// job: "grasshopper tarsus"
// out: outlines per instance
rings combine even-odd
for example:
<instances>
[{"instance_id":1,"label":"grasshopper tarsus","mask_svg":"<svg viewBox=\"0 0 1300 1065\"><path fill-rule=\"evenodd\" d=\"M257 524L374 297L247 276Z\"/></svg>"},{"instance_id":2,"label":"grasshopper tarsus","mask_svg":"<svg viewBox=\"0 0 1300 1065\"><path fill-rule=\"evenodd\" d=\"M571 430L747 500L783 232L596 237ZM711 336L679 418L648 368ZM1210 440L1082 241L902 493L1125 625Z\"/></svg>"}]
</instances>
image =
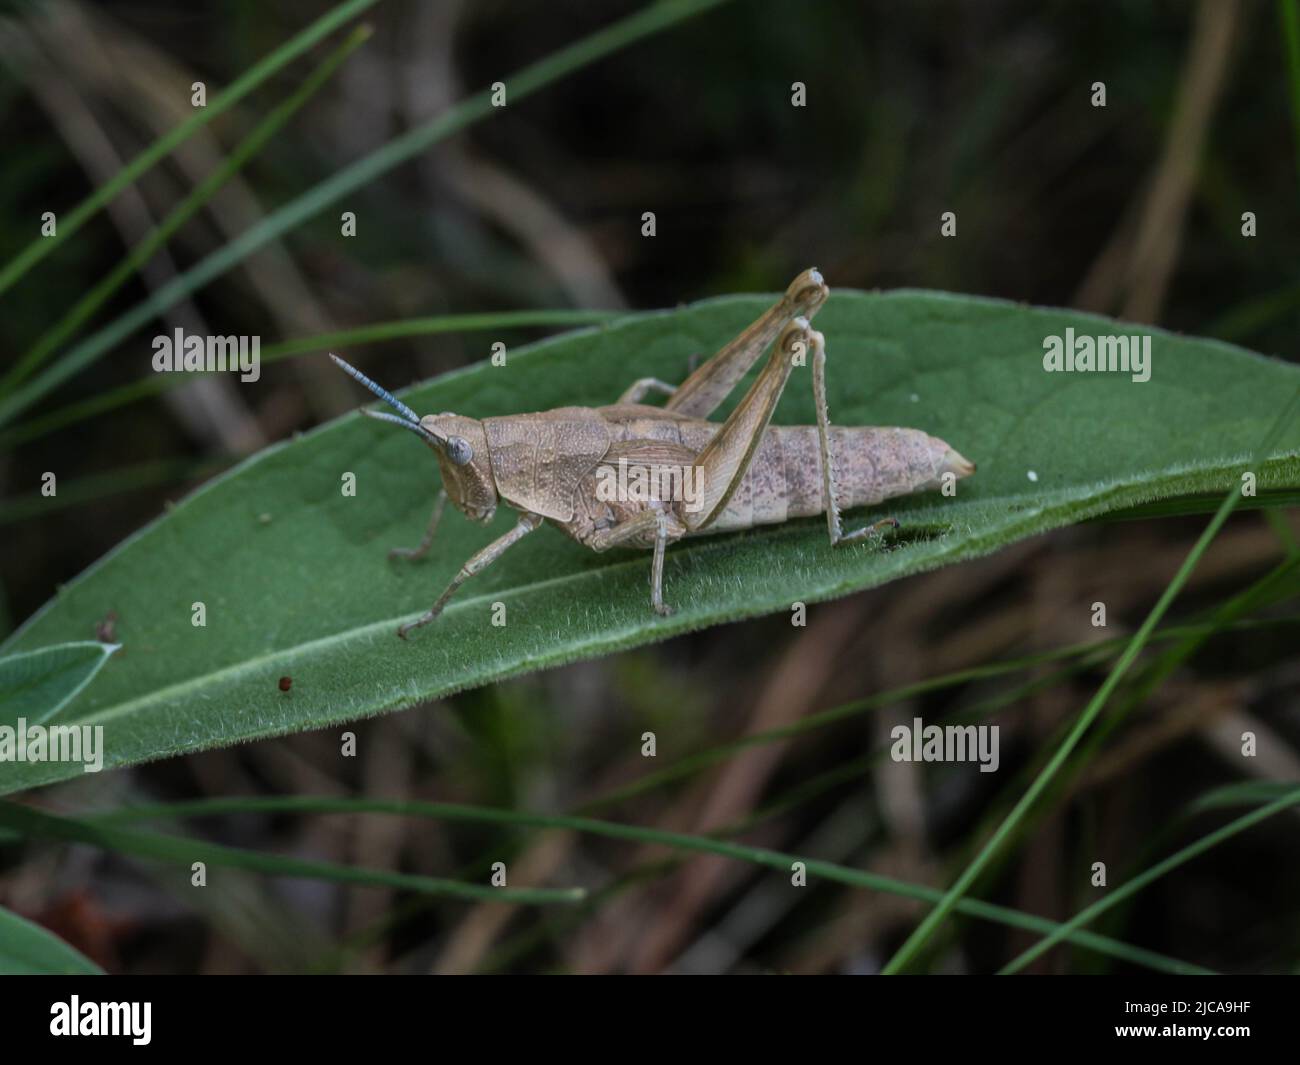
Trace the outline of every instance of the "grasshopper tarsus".
<instances>
[{"instance_id":1,"label":"grasshopper tarsus","mask_svg":"<svg viewBox=\"0 0 1300 1065\"><path fill-rule=\"evenodd\" d=\"M720 533L824 513L831 545L858 543L900 526L889 517L846 534L842 530L840 510L872 505L893 497L936 489L974 473L974 465L940 439L910 428L831 427L826 402L824 337L809 324L830 294L815 267L798 275L778 302L677 386L652 378L637 379L614 405L597 408L575 407L479 420L449 413L422 417L358 371L331 355L344 369L397 411L397 415L363 412L411 430L434 451L444 481L423 539L416 548L392 548L387 557L415 562L429 551L447 497L470 519L487 524L503 499L519 513L516 527L469 558L429 611L398 629L400 639L436 619L461 584L499 558L512 545L546 520L594 551L620 546L654 549L650 575L652 610L661 617L674 612L662 599L665 548L683 537ZM817 425L806 427L771 426L771 416L789 377L810 355ZM770 346L769 359L729 417L721 424L708 420ZM627 472L656 486L649 495L628 492ZM670 397L662 408L640 404L651 390ZM621 494L604 494L617 469ZM679 494L658 494L666 480Z\"/></svg>"},{"instance_id":2,"label":"grasshopper tarsus","mask_svg":"<svg viewBox=\"0 0 1300 1065\"><path fill-rule=\"evenodd\" d=\"M887 517L849 533L844 534L832 542L837 546L859 543L865 540L876 539L883 542L885 538L885 529L897 530L901 527L897 518Z\"/></svg>"},{"instance_id":3,"label":"grasshopper tarsus","mask_svg":"<svg viewBox=\"0 0 1300 1065\"><path fill-rule=\"evenodd\" d=\"M441 604L437 604L435 608L428 611L414 621L401 624L396 631L399 638L405 641L409 640L410 633L434 621L441 612Z\"/></svg>"}]
</instances>

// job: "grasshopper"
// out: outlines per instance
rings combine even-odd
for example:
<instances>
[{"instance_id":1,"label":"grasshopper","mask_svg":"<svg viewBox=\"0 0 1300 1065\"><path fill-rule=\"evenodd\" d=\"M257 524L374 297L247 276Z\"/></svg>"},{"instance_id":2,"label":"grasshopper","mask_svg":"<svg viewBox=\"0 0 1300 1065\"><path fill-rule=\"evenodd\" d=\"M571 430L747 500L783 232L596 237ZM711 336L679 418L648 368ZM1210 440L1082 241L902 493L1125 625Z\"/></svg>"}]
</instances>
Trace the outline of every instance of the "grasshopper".
<instances>
[{"instance_id":1,"label":"grasshopper","mask_svg":"<svg viewBox=\"0 0 1300 1065\"><path fill-rule=\"evenodd\" d=\"M443 483L422 541L414 548L393 548L389 556L415 560L428 553L448 498L470 520L489 523L502 499L519 513L514 528L470 557L428 612L398 628L400 638L436 619L458 588L547 521L595 552L617 547L653 549L650 573L651 607L660 615L671 614L662 592L665 547L677 540L825 514L832 546L861 542L899 524L891 517L845 533L840 510L876 504L889 498L942 487L946 479L974 474L976 466L942 440L909 427L831 427L825 397L825 338L809 324L830 293L816 268L802 272L773 306L676 387L651 377L636 380L613 405L594 408L572 406L533 413L476 419L450 413L421 416L331 352L334 362L396 410L397 415L363 409L363 414L401 426L419 436L435 453ZM817 426L770 426L771 417L793 368L810 362ZM706 420L771 344L772 351L751 387L723 424ZM669 396L663 408L640 402L651 391Z\"/></svg>"}]
</instances>

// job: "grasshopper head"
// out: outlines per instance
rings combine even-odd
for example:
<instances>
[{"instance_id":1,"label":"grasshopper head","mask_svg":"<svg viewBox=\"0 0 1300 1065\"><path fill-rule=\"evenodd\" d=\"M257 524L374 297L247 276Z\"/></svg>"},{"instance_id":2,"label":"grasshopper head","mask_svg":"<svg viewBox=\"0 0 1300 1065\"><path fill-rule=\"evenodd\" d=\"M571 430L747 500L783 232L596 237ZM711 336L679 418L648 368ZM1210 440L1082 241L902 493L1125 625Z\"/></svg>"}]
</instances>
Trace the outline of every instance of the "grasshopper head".
<instances>
[{"instance_id":1,"label":"grasshopper head","mask_svg":"<svg viewBox=\"0 0 1300 1065\"><path fill-rule=\"evenodd\" d=\"M487 437L481 421L447 412L439 415L426 415L420 422L420 427L430 435L429 446L435 450L445 489L451 501L470 519L486 523L492 519L498 500L489 457Z\"/></svg>"},{"instance_id":2,"label":"grasshopper head","mask_svg":"<svg viewBox=\"0 0 1300 1065\"><path fill-rule=\"evenodd\" d=\"M486 435L481 421L448 413L420 417L397 398L331 352L330 358L346 372L395 409L398 415L362 409L364 415L398 425L420 436L436 455L448 497L470 519L486 523L494 516L498 499L489 459Z\"/></svg>"}]
</instances>

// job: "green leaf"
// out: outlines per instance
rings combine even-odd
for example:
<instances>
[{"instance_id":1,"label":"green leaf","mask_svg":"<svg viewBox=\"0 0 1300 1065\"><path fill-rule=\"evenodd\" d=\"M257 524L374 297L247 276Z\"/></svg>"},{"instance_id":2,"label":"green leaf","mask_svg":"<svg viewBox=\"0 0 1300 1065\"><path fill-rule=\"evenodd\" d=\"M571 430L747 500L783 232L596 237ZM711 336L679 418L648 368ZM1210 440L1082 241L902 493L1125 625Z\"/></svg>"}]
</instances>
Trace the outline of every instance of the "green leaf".
<instances>
[{"instance_id":1,"label":"green leaf","mask_svg":"<svg viewBox=\"0 0 1300 1065\"><path fill-rule=\"evenodd\" d=\"M13 726L21 717L31 726L51 719L89 683L119 646L91 641L79 641L45 647L0 658L0 726Z\"/></svg>"},{"instance_id":2,"label":"green leaf","mask_svg":"<svg viewBox=\"0 0 1300 1065\"><path fill-rule=\"evenodd\" d=\"M48 974L99 975L103 971L86 957L45 929L0 906L0 975L44 975Z\"/></svg>"},{"instance_id":3,"label":"green leaf","mask_svg":"<svg viewBox=\"0 0 1300 1065\"><path fill-rule=\"evenodd\" d=\"M428 606L466 558L512 524L505 507L488 530L448 512L429 560L415 564L386 561L387 547L419 540L438 484L433 458L413 436L353 414L260 454L200 490L83 575L9 640L15 650L68 638L112 609L126 650L115 668L65 712L64 720L105 725L106 765L117 765L354 719L531 670L631 647L709 625L823 600L986 553L1044 530L1158 499L1222 493L1300 383L1298 369L1218 342L1185 338L1088 315L943 294L838 292L816 319L827 336L830 414L837 424L913 425L943 438L980 466L951 499L935 493L893 501L873 512L898 516L904 534L890 551L868 544L830 549L823 521L809 520L686 542L669 549L664 592L678 613L661 619L648 608L647 553L594 554L547 527L527 538L464 588L437 623L400 642L395 627ZM711 352L755 318L771 297L728 297L627 319L511 351L505 368L482 363L404 394L415 409L481 416L612 401L633 378L684 378L692 354ZM1121 374L1048 374L1042 368L1043 338L1071 327L1085 334L1152 334L1152 379L1140 384ZM1259 491L1300 487L1300 426L1291 423L1256 476ZM9 792L72 775L65 765L23 764L0 768L0 791ZM782 424L813 422L807 371L796 372L776 416ZM506 603L507 625L491 626L492 603ZM206 628L190 623L195 602L206 604ZM342 496L341 477L356 474L357 496Z\"/></svg>"}]
</instances>

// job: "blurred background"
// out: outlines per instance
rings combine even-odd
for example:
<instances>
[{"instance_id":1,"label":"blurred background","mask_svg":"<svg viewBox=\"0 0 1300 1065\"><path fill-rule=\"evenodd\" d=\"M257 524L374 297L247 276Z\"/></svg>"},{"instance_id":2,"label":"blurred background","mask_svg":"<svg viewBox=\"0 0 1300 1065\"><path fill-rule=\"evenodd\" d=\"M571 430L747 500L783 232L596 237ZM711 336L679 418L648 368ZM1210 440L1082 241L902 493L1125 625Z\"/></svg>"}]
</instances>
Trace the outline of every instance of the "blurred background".
<instances>
[{"instance_id":1,"label":"blurred background","mask_svg":"<svg viewBox=\"0 0 1300 1065\"><path fill-rule=\"evenodd\" d=\"M727 292L776 291L814 262L834 287L925 287L1095 310L1295 358L1300 297L1297 152L1283 0L893 2L735 0L621 52L497 112L350 196L358 236L341 242L334 209L294 229L141 330L262 335L264 344L382 321L470 311L656 308ZM1085 614L1059 605L1105 598L1112 637L1139 625L1205 523L1201 516L1069 528L976 562L818 606L802 630L783 617L740 623L491 687L356 726L361 758L339 759L333 730L211 752L114 774L120 799L304 793L449 800L539 810L589 808L627 823L732 837L930 885L947 885L1105 675L1107 662L1041 666L883 699L884 706L743 750L636 794L616 795L646 775L639 737L649 729L691 754L931 678L1096 638ZM816 882L800 893L754 866L558 832L526 834L402 819L244 815L191 824L205 838L260 850L431 875L480 874L487 854L508 850L519 883L602 884L589 905L555 910L430 901L395 891L246 876L236 891L189 893L185 875L83 847L33 848L0 870L0 902L48 926L112 971L874 972L924 912L910 899ZM74 205L189 113L193 81L214 93L328 8L308 2L11 0L0 4L0 263L28 245L41 212ZM1176 827L1187 801L1220 783L1300 780L1300 668L1282 602L1257 629L1224 629L1156 684L1123 689L1134 717L1057 788L1014 853L980 884L979 896L1059 921L1096 898L1082 871L1101 856L1115 878L1202 834L1215 817ZM267 444L356 407L356 390L341 376L289 358L266 366L258 388L205 379L44 433L0 437L0 633L9 632L71 578L207 477ZM637 2L385 0L365 13L376 32L288 125L115 296L95 324L131 306L293 196L471 93L640 7ZM1296 815L1284 813L1155 884L1096 927L1131 944L1225 971L1293 971L1300 957ZM0 370L9 368L312 69L310 56L286 68L151 171L0 300ZM1216 606L1255 582L1295 544L1293 514L1234 516L1180 600L1173 621ZM1003 728L1001 773L882 760L892 724L979 710ZM427 378L480 358L483 338L447 333L352 349L349 355L389 384ZM927 954L935 971L991 972L1033 941L1001 926L957 920ZM103 358L29 411L27 424L140 379L139 344ZM1035 972L1124 971L1130 963L1059 947L1031 966ZM1245 729L1278 740L1244 769L1238 748ZM58 507L38 498L40 471L62 469ZM942 212L957 212L959 239L940 238ZM641 237L642 212L656 212L657 236ZM1241 239L1244 211L1256 213L1257 237ZM791 106L791 83L805 83L808 106ZM500 333L512 345L543 333Z\"/></svg>"}]
</instances>

